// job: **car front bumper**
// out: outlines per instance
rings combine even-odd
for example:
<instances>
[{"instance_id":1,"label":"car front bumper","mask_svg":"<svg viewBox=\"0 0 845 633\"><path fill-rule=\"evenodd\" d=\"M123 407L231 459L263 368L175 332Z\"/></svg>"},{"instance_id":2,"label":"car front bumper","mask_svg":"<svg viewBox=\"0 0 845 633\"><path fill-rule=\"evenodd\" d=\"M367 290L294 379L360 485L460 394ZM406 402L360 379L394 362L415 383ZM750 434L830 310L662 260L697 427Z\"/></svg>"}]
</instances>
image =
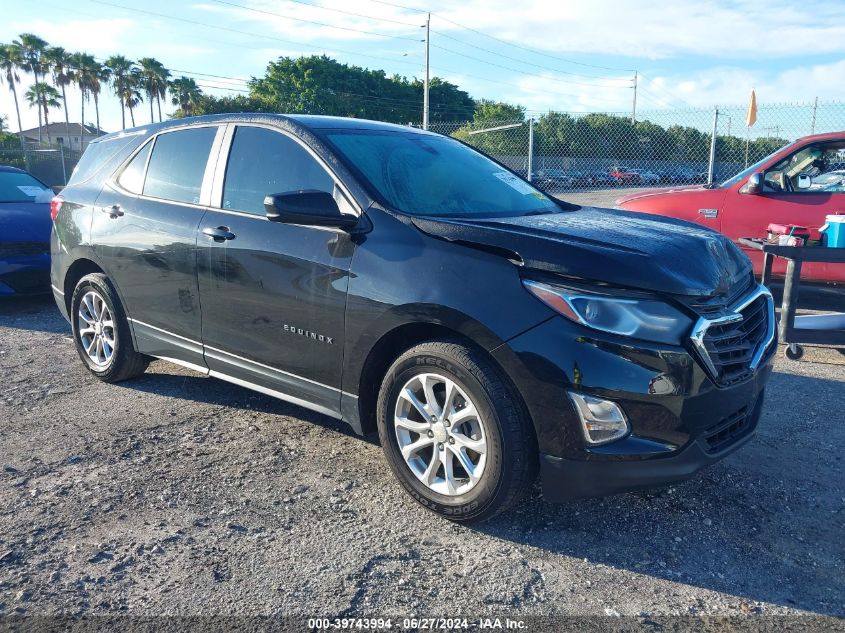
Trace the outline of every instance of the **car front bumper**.
<instances>
[{"instance_id":1,"label":"car front bumper","mask_svg":"<svg viewBox=\"0 0 845 633\"><path fill-rule=\"evenodd\" d=\"M775 342L770 345L758 367L748 379L728 387L717 386L706 373L691 347L668 347L589 331L557 316L519 336L493 351L495 358L507 372L522 395L533 422L539 448L544 496L553 501L599 496L659 486L685 479L749 442L759 422L765 388L772 370ZM567 395L571 390L614 402L623 410L631 430L623 439L598 447L586 444L582 424Z\"/></svg>"},{"instance_id":2,"label":"car front bumper","mask_svg":"<svg viewBox=\"0 0 845 633\"><path fill-rule=\"evenodd\" d=\"M704 436L675 451L667 451L667 456L654 456L644 459L592 460L572 460L544 454L540 454L540 472L543 495L546 500L552 502L562 502L580 498L597 497L663 486L688 479L704 468L717 462L746 444L754 437L762 408L762 394L740 431L728 439L722 449L714 452Z\"/></svg>"}]
</instances>

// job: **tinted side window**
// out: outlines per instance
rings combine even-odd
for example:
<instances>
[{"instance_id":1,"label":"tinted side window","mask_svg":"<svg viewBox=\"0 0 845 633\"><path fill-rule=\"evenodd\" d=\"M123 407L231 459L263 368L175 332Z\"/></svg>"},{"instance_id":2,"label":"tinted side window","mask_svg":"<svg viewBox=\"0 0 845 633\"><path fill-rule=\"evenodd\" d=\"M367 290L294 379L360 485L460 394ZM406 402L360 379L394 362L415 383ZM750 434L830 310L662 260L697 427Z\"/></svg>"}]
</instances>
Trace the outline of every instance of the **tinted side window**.
<instances>
[{"instance_id":1,"label":"tinted side window","mask_svg":"<svg viewBox=\"0 0 845 633\"><path fill-rule=\"evenodd\" d=\"M148 157L153 144L151 141L137 154L123 170L118 179L119 185L131 193L138 194L142 192L144 181L144 175Z\"/></svg>"},{"instance_id":2,"label":"tinted side window","mask_svg":"<svg viewBox=\"0 0 845 633\"><path fill-rule=\"evenodd\" d=\"M223 208L261 214L265 213L263 203L265 197L270 194L307 189L311 189L333 193L334 181L324 168L297 142L281 133L263 128L239 126L236 130L229 156L223 190Z\"/></svg>"},{"instance_id":3,"label":"tinted side window","mask_svg":"<svg viewBox=\"0 0 845 633\"><path fill-rule=\"evenodd\" d=\"M124 137L113 137L89 143L82 156L72 172L68 185L77 185L90 179L97 173L112 159L116 157L123 150L129 147L139 139L135 136L126 136ZM127 150L123 158L131 152Z\"/></svg>"},{"instance_id":4,"label":"tinted side window","mask_svg":"<svg viewBox=\"0 0 845 633\"><path fill-rule=\"evenodd\" d=\"M153 148L143 188L143 195L181 202L198 203L204 174L209 154L217 129L213 127L203 127L165 133L158 136Z\"/></svg>"}]
</instances>

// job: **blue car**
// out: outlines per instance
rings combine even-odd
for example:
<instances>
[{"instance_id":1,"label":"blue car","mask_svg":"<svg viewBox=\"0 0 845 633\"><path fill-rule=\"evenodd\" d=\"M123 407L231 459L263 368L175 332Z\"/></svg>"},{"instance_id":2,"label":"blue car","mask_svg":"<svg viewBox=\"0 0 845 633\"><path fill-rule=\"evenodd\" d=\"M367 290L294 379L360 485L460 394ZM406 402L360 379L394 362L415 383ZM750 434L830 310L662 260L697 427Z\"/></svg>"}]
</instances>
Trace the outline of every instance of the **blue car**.
<instances>
[{"instance_id":1,"label":"blue car","mask_svg":"<svg viewBox=\"0 0 845 633\"><path fill-rule=\"evenodd\" d=\"M49 291L50 250L49 243L52 224L50 213L50 203L54 192L46 185L25 171L10 166L0 166L0 297L41 293Z\"/></svg>"}]
</instances>

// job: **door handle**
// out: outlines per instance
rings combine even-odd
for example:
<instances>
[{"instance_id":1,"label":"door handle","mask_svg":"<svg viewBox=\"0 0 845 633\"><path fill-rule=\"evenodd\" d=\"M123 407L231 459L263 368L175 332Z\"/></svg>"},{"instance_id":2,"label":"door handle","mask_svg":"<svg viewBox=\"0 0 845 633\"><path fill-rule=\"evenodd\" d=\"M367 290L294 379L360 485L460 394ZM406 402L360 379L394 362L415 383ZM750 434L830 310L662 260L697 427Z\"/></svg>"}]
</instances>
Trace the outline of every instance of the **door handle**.
<instances>
[{"instance_id":1,"label":"door handle","mask_svg":"<svg viewBox=\"0 0 845 633\"><path fill-rule=\"evenodd\" d=\"M235 234L230 232L228 227L221 226L216 228L208 227L202 229L202 233L217 242L221 242L223 241L235 239Z\"/></svg>"},{"instance_id":2,"label":"door handle","mask_svg":"<svg viewBox=\"0 0 845 633\"><path fill-rule=\"evenodd\" d=\"M112 218L116 218L125 215L121 208L119 204L112 205L101 207L100 211L107 214Z\"/></svg>"}]
</instances>

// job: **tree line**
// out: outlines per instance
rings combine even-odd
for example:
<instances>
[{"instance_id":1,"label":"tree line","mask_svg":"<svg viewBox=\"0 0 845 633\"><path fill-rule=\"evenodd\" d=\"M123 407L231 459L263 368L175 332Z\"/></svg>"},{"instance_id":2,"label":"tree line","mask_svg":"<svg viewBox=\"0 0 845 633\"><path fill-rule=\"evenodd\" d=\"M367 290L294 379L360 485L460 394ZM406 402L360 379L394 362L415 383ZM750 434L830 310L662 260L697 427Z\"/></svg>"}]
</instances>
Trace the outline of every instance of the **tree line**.
<instances>
[{"instance_id":1,"label":"tree line","mask_svg":"<svg viewBox=\"0 0 845 633\"><path fill-rule=\"evenodd\" d=\"M59 46L50 46L46 40L32 33L23 33L10 44L0 44L0 83L6 83L14 100L21 146L24 145L18 90L22 72L31 75L34 82L22 95L25 102L38 111L39 131L39 142L42 142L42 127L49 126L49 112L62 107L68 134L70 118L67 103L68 88L78 89L81 95L81 124L85 124L85 104L93 99L97 132L100 133L99 104L102 91L109 88L120 104L123 130L127 127L127 111L133 127L135 123L135 111L146 98L150 108L150 121L155 122L154 104L157 110L158 120L162 120L161 102L170 94L172 103L182 112L190 114L194 105L202 97L202 92L194 79L184 76L173 78L169 70L155 58L146 57L133 61L122 55L112 55L101 63L93 55L83 52L70 52Z\"/></svg>"},{"instance_id":2,"label":"tree line","mask_svg":"<svg viewBox=\"0 0 845 633\"><path fill-rule=\"evenodd\" d=\"M174 79L160 61L148 56L134 61L122 55L113 55L101 63L88 53L71 53L31 33L23 33L12 44L0 44L0 80L9 86L15 101L18 127L22 132L17 90L21 73L31 73L34 82L23 96L28 106L38 109L40 133L42 120L47 125L50 111L62 107L68 126L67 89L78 89L81 94L81 120L84 124L86 103L93 99L97 130L99 126L99 96L108 88L120 102L123 128L127 127L127 113L133 127L136 122L136 111L145 100L148 104L150 122L163 119L161 103L169 95L177 110L169 116L177 117L226 112L266 112L320 114L371 119L402 124L418 123L422 117L423 84L420 80L341 63L325 55L282 57L269 63L263 77L252 77L245 94L219 97L204 94L194 79L183 76ZM535 154L585 158L601 157L621 161L641 159L704 162L709 156L710 134L692 125L658 125L649 121L631 121L630 117L598 113L575 116L567 113L550 112L535 119L534 131ZM494 155L526 155L528 139L527 125L507 131L470 134L505 121L523 123L527 121L524 107L486 99L476 100L456 85L435 76L430 82L430 119L433 129L443 131L442 124L453 121L467 122L448 130L452 135ZM736 136L717 136L717 156L738 157L745 155L747 141ZM756 138L747 145L751 160L764 156L787 142L779 138Z\"/></svg>"},{"instance_id":3,"label":"tree line","mask_svg":"<svg viewBox=\"0 0 845 633\"><path fill-rule=\"evenodd\" d=\"M282 57L268 65L265 76L248 81L248 94L231 97L201 96L194 113L221 113L237 111L319 114L364 118L403 124L419 123L422 113L422 82L397 75L389 76L382 71L347 65L323 55L294 58ZM692 125L661 126L646 120L633 122L629 116L596 113L579 116L558 112L550 112L536 118L534 129L534 150L536 154L584 158L604 157L617 161L646 160L707 162L710 148L710 134ZM528 126L497 132L474 134L470 133L506 122L527 123L526 110L521 106L484 99L476 100L453 83L434 77L430 89L430 119L433 130L446 132L493 155L523 156L527 153ZM717 139L717 156L739 162L745 158L746 139L721 134ZM779 138L756 138L748 143L749 159L755 161L785 144L787 140ZM454 121L467 121L450 129L444 125Z\"/></svg>"}]
</instances>

